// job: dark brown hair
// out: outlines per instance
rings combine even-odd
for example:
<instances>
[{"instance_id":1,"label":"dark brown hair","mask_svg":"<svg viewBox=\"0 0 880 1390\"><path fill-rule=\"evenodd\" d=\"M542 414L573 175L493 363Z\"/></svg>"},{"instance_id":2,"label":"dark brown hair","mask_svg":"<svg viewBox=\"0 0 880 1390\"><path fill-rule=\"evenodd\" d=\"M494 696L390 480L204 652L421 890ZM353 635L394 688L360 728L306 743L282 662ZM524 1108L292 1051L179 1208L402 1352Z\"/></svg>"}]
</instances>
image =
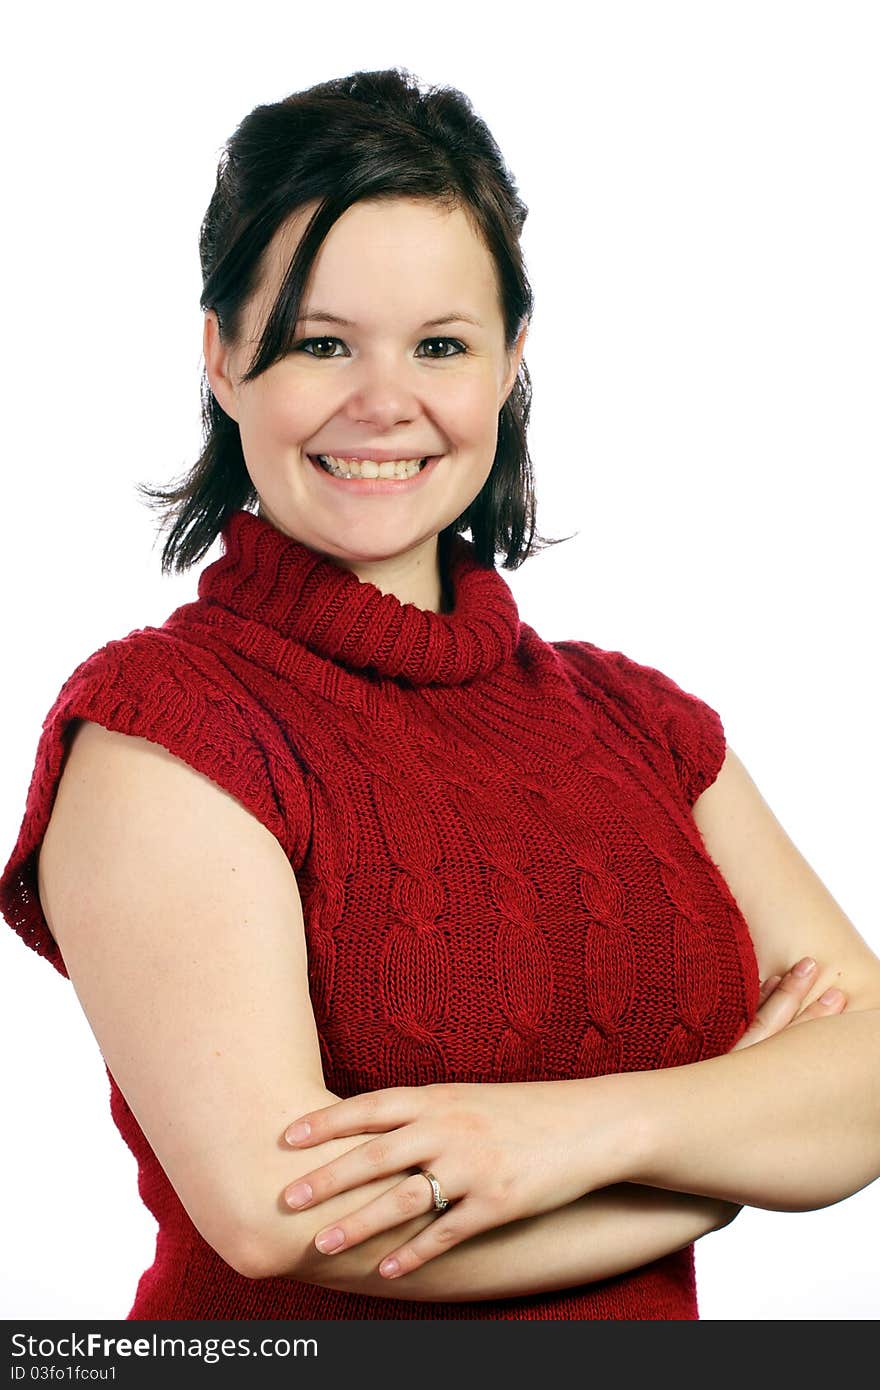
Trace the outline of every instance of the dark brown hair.
<instances>
[{"instance_id":1,"label":"dark brown hair","mask_svg":"<svg viewBox=\"0 0 880 1390\"><path fill-rule=\"evenodd\" d=\"M423 93L412 73L398 67L335 78L249 112L222 149L214 191L200 229L199 251L203 278L202 311L215 310L223 342L238 343L245 304L259 285L266 248L281 224L307 203L319 203L301 237L244 380L252 380L281 358L293 339L302 295L314 258L334 222L356 201L419 196L465 213L495 261L507 351L511 350L534 304L518 241L528 212L491 133L462 92L450 87L430 87ZM171 526L162 554L162 573L183 572L206 554L232 510L251 507L259 498L247 471L238 425L219 405L203 371L202 384L203 447L199 458L178 485L163 489L137 484L148 505L166 509L161 527ZM443 556L452 532L470 529L477 561L492 566L497 552L504 553L503 568L514 570L531 554L560 540L536 536L533 476L526 435L531 403L531 383L524 359L500 414L495 459L484 486L468 507L438 538Z\"/></svg>"}]
</instances>

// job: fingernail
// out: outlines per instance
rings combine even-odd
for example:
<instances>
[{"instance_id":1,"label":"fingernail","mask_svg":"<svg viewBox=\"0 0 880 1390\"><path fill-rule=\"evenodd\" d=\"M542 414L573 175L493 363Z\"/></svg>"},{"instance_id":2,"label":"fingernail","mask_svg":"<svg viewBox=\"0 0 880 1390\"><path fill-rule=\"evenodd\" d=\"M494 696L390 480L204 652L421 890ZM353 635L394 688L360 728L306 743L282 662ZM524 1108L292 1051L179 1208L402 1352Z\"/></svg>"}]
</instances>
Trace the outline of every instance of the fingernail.
<instances>
[{"instance_id":1,"label":"fingernail","mask_svg":"<svg viewBox=\"0 0 880 1390\"><path fill-rule=\"evenodd\" d=\"M793 969L792 973L796 976L803 977L809 974L816 967L816 962L811 958L803 958Z\"/></svg>"},{"instance_id":2,"label":"fingernail","mask_svg":"<svg viewBox=\"0 0 880 1390\"><path fill-rule=\"evenodd\" d=\"M311 1131L309 1123L305 1121L301 1121L291 1126L285 1133L285 1138L288 1143L296 1143L308 1138Z\"/></svg>"},{"instance_id":3,"label":"fingernail","mask_svg":"<svg viewBox=\"0 0 880 1390\"><path fill-rule=\"evenodd\" d=\"M844 997L842 991L836 988L829 988L820 998L820 1002L825 1005L834 1005L841 1001Z\"/></svg>"},{"instance_id":4,"label":"fingernail","mask_svg":"<svg viewBox=\"0 0 880 1390\"><path fill-rule=\"evenodd\" d=\"M335 1228L323 1233L316 1238L316 1246L323 1253L328 1253L338 1248L344 1242L344 1234L339 1228Z\"/></svg>"},{"instance_id":5,"label":"fingernail","mask_svg":"<svg viewBox=\"0 0 880 1390\"><path fill-rule=\"evenodd\" d=\"M385 1260L380 1264L379 1269L380 1274L387 1277L394 1277L399 1271L400 1267L398 1259L390 1258Z\"/></svg>"},{"instance_id":6,"label":"fingernail","mask_svg":"<svg viewBox=\"0 0 880 1390\"><path fill-rule=\"evenodd\" d=\"M289 1205L299 1207L311 1200L313 1194L311 1186L306 1181L295 1185L286 1192L286 1199Z\"/></svg>"}]
</instances>

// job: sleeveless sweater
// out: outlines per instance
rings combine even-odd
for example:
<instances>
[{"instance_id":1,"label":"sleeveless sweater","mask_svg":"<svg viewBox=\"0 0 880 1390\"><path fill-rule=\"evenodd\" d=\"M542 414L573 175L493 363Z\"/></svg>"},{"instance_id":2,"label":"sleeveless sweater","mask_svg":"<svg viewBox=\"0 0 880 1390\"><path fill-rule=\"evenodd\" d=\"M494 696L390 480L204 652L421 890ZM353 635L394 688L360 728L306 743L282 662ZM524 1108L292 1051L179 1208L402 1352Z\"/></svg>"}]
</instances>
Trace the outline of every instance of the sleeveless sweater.
<instances>
[{"instance_id":1,"label":"sleeveless sweater","mask_svg":"<svg viewBox=\"0 0 880 1390\"><path fill-rule=\"evenodd\" d=\"M42 727L20 832L0 882L0 912L26 943L68 977L38 901L36 865L76 718L154 741L228 791L276 836L295 872L306 927L309 985L327 1088L339 1097L388 1086L451 1082L549 1081L680 1065L727 1052L743 1033L757 1006L758 972L747 925L694 824L692 805L721 769L726 744L719 714L658 670L584 640L546 641L520 619L514 596L498 569L481 565L464 536L445 537L449 612L436 612L400 601L243 509L224 523L221 557L201 569L196 599L176 609L161 626L139 628L93 652L66 680ZM693 1244L625 1274L575 1287L502 1299L438 1302L345 1293L282 1277L249 1280L230 1267L197 1232L106 1064L112 1118L137 1161L139 1194L158 1224L154 1262L139 1279L129 1319L697 1319Z\"/></svg>"}]
</instances>

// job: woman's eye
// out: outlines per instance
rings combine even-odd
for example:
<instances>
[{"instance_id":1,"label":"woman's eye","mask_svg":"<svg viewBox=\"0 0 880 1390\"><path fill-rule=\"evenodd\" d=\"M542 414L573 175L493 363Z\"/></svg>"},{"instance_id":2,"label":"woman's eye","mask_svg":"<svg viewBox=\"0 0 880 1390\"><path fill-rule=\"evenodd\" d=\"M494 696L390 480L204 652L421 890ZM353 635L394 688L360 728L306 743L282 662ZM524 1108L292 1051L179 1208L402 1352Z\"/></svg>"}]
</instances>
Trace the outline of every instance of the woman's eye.
<instances>
[{"instance_id":1,"label":"woman's eye","mask_svg":"<svg viewBox=\"0 0 880 1390\"><path fill-rule=\"evenodd\" d=\"M321 338L315 338L304 340L297 346L297 350L304 351L308 350L308 355L322 357L326 354L320 353L315 353L309 350L315 344L324 344L339 343L341 340L331 337L325 337Z\"/></svg>"},{"instance_id":2,"label":"woman's eye","mask_svg":"<svg viewBox=\"0 0 880 1390\"><path fill-rule=\"evenodd\" d=\"M424 340L427 343L450 345L458 350L451 353L443 353L439 355L442 357L461 355L467 351L464 345L457 341L447 338L436 338Z\"/></svg>"},{"instance_id":3,"label":"woman's eye","mask_svg":"<svg viewBox=\"0 0 880 1390\"><path fill-rule=\"evenodd\" d=\"M327 359L337 354L312 351L314 345L341 344L341 340L334 337L322 337L303 340L296 346L295 350L304 352L319 359ZM427 355L437 360L466 353L466 347L457 340L446 338L423 339L423 343L437 345L451 346L455 351L436 354L431 353Z\"/></svg>"}]
</instances>

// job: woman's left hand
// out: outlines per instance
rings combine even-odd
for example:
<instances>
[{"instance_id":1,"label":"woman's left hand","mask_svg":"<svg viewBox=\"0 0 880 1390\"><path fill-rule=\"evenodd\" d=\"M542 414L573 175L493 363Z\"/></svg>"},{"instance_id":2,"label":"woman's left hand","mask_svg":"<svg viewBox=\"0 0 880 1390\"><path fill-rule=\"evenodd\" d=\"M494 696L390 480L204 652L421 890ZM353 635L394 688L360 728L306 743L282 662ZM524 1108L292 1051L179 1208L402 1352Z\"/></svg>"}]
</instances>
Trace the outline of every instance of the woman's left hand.
<instances>
[{"instance_id":1,"label":"woman's left hand","mask_svg":"<svg viewBox=\"0 0 880 1390\"><path fill-rule=\"evenodd\" d=\"M434 1210L432 1188L421 1169L432 1171L450 1205L423 1231L385 1257L378 1269L389 1278L408 1273L467 1238L493 1227L563 1206L590 1191L628 1179L629 1146L635 1129L624 1074L587 1079L517 1083L441 1083L364 1092L302 1115L295 1124L309 1124L309 1133L301 1139L291 1138L292 1124L284 1136L296 1149L354 1134L375 1133L379 1135L298 1178L284 1193L289 1204L299 1211L383 1176L401 1175L400 1183L315 1236L317 1249L331 1230L343 1235L330 1254L348 1248L415 1216ZM305 1183L312 1191L303 1202L292 1200Z\"/></svg>"}]
</instances>

